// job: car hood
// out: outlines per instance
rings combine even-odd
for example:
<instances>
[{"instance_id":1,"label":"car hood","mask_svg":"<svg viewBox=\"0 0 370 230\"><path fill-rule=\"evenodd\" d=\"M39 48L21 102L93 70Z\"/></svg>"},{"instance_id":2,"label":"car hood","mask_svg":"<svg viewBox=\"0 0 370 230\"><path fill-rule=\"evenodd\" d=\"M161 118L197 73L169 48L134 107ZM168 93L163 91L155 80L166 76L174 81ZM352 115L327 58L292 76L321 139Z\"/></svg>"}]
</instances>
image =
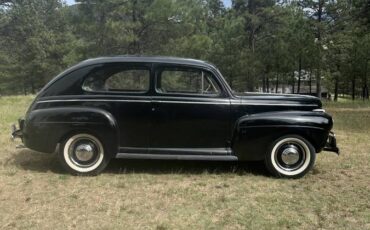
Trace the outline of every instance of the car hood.
<instances>
[{"instance_id":1,"label":"car hood","mask_svg":"<svg viewBox=\"0 0 370 230\"><path fill-rule=\"evenodd\" d=\"M312 96L301 95L293 94L280 94L260 93L244 93L235 95L240 99L242 104L268 105L275 106L275 105L279 106L307 106L311 107L315 109L318 108L322 108L322 103L319 98Z\"/></svg>"}]
</instances>

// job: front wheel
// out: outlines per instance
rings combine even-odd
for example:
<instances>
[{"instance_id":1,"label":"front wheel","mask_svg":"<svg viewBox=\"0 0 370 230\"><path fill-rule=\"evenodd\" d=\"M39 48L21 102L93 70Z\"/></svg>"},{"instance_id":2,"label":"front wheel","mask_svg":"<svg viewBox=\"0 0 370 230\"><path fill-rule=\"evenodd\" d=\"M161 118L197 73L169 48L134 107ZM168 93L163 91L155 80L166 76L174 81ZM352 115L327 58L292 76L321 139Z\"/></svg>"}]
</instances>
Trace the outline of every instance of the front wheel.
<instances>
[{"instance_id":1,"label":"front wheel","mask_svg":"<svg viewBox=\"0 0 370 230\"><path fill-rule=\"evenodd\" d=\"M74 175L96 175L102 171L107 165L109 161L104 150L104 147L101 141L96 137L92 135L85 133L80 133L69 137L61 144L60 149L58 156L61 163L64 168L69 172Z\"/></svg>"},{"instance_id":2,"label":"front wheel","mask_svg":"<svg viewBox=\"0 0 370 230\"><path fill-rule=\"evenodd\" d=\"M304 176L313 166L315 162L316 154L315 150L311 143L302 137L297 135L287 135L276 140L272 145L269 151L266 155L265 159L265 163L268 170L274 175L278 177L293 178L299 178Z\"/></svg>"}]
</instances>

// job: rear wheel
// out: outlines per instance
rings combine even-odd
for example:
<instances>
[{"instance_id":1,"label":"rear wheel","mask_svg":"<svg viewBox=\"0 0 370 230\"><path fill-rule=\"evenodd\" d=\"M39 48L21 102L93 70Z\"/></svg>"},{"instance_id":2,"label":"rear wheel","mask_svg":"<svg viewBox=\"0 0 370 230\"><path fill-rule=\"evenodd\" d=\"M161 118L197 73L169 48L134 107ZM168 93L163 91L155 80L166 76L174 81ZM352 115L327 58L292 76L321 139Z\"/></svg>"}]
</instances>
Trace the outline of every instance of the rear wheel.
<instances>
[{"instance_id":1,"label":"rear wheel","mask_svg":"<svg viewBox=\"0 0 370 230\"><path fill-rule=\"evenodd\" d=\"M272 145L269 151L266 155L265 159L265 163L268 170L274 175L278 177L293 178L299 178L304 176L307 172L311 170L315 162L316 155L315 150L311 143L302 137L297 135L290 135L277 139Z\"/></svg>"},{"instance_id":2,"label":"rear wheel","mask_svg":"<svg viewBox=\"0 0 370 230\"><path fill-rule=\"evenodd\" d=\"M108 164L109 160L105 153L103 144L98 138L90 134L83 133L73 135L68 138L61 144L60 149L58 156L60 161L62 165L66 170L72 174L77 175L96 175L102 171Z\"/></svg>"}]
</instances>

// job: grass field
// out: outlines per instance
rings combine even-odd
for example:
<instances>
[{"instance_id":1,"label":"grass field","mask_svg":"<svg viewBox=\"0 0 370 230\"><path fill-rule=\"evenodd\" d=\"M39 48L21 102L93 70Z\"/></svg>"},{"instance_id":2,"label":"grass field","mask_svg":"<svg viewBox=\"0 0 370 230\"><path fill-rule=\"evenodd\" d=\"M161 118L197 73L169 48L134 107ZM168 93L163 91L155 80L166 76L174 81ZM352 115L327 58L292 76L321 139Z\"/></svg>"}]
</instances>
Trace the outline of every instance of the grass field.
<instances>
[{"instance_id":1,"label":"grass field","mask_svg":"<svg viewBox=\"0 0 370 230\"><path fill-rule=\"evenodd\" d=\"M332 153L324 152L318 155L315 167L307 176L298 180L275 179L269 176L261 163L178 162L174 161L133 161L113 160L103 174L96 177L76 177L65 174L59 165L55 156L43 154L24 149L16 149L9 137L9 126L23 114L33 97L18 97L0 97L0 229L275 229L279 228L302 229L370 229L370 103L353 103L325 104L327 111L333 115L335 120L335 128L341 153L339 157Z\"/></svg>"}]
</instances>

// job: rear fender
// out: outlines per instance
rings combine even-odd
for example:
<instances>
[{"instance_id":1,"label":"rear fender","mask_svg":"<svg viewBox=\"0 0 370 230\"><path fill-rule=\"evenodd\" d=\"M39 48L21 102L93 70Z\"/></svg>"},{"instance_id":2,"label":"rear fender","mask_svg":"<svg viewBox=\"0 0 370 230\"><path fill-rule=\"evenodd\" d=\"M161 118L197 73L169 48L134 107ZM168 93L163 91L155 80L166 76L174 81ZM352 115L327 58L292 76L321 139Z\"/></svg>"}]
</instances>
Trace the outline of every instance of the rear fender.
<instances>
[{"instance_id":1,"label":"rear fender","mask_svg":"<svg viewBox=\"0 0 370 230\"><path fill-rule=\"evenodd\" d=\"M332 118L327 114L323 112L305 111L284 111L282 112L269 112L243 116L236 122L234 130L232 145L233 150L240 160L263 160L266 154L269 150L273 142L282 136L292 134L302 136L314 146L316 152L320 152L324 147L330 131L333 125Z\"/></svg>"},{"instance_id":2,"label":"rear fender","mask_svg":"<svg viewBox=\"0 0 370 230\"><path fill-rule=\"evenodd\" d=\"M85 107L60 107L56 108L51 108L34 110L28 114L24 125L23 136L24 144L28 147L37 151L50 153L54 152L57 145L73 134L78 133L86 132L96 136L102 141L106 151L109 155L113 156L118 152L119 138L119 133L117 123L112 115L108 112L101 109Z\"/></svg>"}]
</instances>

